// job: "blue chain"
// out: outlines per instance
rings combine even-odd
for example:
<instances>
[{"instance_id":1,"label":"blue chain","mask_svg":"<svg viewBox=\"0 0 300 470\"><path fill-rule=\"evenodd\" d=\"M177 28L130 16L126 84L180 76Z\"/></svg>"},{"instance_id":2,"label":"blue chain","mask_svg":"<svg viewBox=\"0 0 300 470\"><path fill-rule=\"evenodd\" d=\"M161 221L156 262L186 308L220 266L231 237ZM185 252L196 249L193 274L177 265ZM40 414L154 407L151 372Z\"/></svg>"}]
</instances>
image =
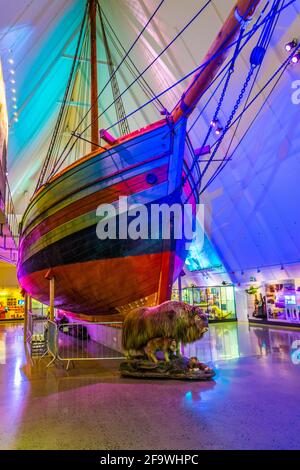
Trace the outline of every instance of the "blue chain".
<instances>
[{"instance_id":1,"label":"blue chain","mask_svg":"<svg viewBox=\"0 0 300 470\"><path fill-rule=\"evenodd\" d=\"M240 34L234 52L224 85L222 92L220 96L214 116L212 121L216 122L223 102L229 85L230 80L234 70L235 63L240 51L240 47L244 32L244 28L241 28ZM194 168L198 163L196 156L195 157L189 171L183 179L182 182L182 189L189 176ZM205 146L210 136L212 129L212 125L210 125L206 136L202 145L202 149ZM197 187L202 179L202 174L197 183Z\"/></svg>"},{"instance_id":2,"label":"blue chain","mask_svg":"<svg viewBox=\"0 0 300 470\"><path fill-rule=\"evenodd\" d=\"M247 89L250 82L256 66L252 65L242 88L233 109L230 115L219 139L209 160L212 161L222 142L225 136L228 131L234 117L239 107ZM209 165L207 164L201 175L202 178L204 174L205 174Z\"/></svg>"}]
</instances>

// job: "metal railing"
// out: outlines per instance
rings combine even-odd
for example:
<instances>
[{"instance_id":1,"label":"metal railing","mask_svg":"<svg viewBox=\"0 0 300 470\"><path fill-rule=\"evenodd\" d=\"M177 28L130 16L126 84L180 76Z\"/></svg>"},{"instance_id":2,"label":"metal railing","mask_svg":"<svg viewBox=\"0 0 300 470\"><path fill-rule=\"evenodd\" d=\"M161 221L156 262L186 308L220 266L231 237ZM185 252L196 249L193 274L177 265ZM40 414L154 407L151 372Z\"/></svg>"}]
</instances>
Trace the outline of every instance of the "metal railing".
<instances>
[{"instance_id":1,"label":"metal railing","mask_svg":"<svg viewBox=\"0 0 300 470\"><path fill-rule=\"evenodd\" d=\"M27 317L27 341L30 342L33 336L36 335L45 335L45 331L47 327L48 318L42 314L33 311L29 311Z\"/></svg>"},{"instance_id":2,"label":"metal railing","mask_svg":"<svg viewBox=\"0 0 300 470\"><path fill-rule=\"evenodd\" d=\"M86 323L63 323L61 324L48 321L48 353L53 357L47 367L48 367L56 360L62 361L67 363L67 370L73 361L108 360L117 360L124 359L124 355L122 351L121 340L121 332L122 322L108 322Z\"/></svg>"},{"instance_id":3,"label":"metal railing","mask_svg":"<svg viewBox=\"0 0 300 470\"><path fill-rule=\"evenodd\" d=\"M47 351L52 357L51 361L48 363L47 367L48 367L57 359L58 353L58 332L57 325L56 323L49 320L48 319L47 328Z\"/></svg>"}]
</instances>

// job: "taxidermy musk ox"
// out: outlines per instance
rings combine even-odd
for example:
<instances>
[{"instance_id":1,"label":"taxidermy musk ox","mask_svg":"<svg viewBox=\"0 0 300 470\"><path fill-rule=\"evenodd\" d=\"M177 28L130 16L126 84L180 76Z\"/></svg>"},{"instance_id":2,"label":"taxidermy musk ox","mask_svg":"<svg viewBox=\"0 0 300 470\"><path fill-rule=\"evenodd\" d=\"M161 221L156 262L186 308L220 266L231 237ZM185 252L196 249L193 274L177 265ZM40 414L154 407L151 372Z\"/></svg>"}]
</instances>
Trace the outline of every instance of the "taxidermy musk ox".
<instances>
[{"instance_id":1,"label":"taxidermy musk ox","mask_svg":"<svg viewBox=\"0 0 300 470\"><path fill-rule=\"evenodd\" d=\"M123 327L122 342L124 350L128 352L135 351L141 351L146 347L149 341L155 338L167 338L175 340L178 345L180 341L184 344L193 342L201 338L208 329L208 322L207 317L203 312L201 308L189 305L183 302L175 301L166 301L160 305L153 307L140 307L133 310L128 313L125 318Z\"/></svg>"}]
</instances>

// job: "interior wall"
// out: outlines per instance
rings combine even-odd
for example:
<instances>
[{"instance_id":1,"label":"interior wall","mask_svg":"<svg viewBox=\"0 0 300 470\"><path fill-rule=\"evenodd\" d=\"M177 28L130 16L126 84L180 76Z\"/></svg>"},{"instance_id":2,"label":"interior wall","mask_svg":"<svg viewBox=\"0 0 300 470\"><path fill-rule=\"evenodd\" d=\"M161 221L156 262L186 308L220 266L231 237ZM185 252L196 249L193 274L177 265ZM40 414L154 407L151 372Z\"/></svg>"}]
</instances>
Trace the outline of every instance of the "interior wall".
<instances>
[{"instance_id":1,"label":"interior wall","mask_svg":"<svg viewBox=\"0 0 300 470\"><path fill-rule=\"evenodd\" d=\"M4 262L0 262L0 288L8 288L6 287L18 288L19 286L17 275L16 266Z\"/></svg>"}]
</instances>

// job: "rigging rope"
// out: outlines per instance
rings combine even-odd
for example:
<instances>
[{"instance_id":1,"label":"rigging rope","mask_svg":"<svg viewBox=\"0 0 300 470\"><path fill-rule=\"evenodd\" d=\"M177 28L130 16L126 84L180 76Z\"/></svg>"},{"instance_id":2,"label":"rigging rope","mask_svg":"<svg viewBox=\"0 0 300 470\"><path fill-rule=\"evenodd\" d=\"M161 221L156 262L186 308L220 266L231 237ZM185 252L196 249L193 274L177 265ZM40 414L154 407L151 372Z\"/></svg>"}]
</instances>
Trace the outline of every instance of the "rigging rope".
<instances>
[{"instance_id":1,"label":"rigging rope","mask_svg":"<svg viewBox=\"0 0 300 470\"><path fill-rule=\"evenodd\" d=\"M123 101L121 97L117 97L120 95L120 91L116 75L114 71L115 69L113 62L112 57L108 43L107 35L106 30L102 16L102 12L99 6L99 3L97 2L99 16L102 33L102 37L109 71L112 93L115 100L115 104L116 114L118 120L123 119L119 126L119 135L126 135L130 133L130 129L128 121L126 118L126 114Z\"/></svg>"},{"instance_id":2,"label":"rigging rope","mask_svg":"<svg viewBox=\"0 0 300 470\"><path fill-rule=\"evenodd\" d=\"M284 73L290 64L292 56L295 52L295 49L293 52L275 72L270 78L264 86L251 101L247 106L236 119L232 124L232 127L235 122L239 120L240 118L249 108L264 91L270 84L278 74L280 74L271 90L265 99L259 110L254 118L251 122L243 136L240 140L232 153L230 158L223 162L219 166L214 174L206 184L204 188L202 189L200 194L202 194L207 188L215 178L220 173L230 160L243 140L255 121L271 95L279 82ZM300 44L296 50L296 51L300 49Z\"/></svg>"},{"instance_id":3,"label":"rigging rope","mask_svg":"<svg viewBox=\"0 0 300 470\"><path fill-rule=\"evenodd\" d=\"M177 82L149 101L127 116L128 117L132 115L161 96L190 76L198 70L200 70L202 66L204 66L207 64L202 64L202 65L188 74ZM73 137L73 135L69 138L67 143L63 151L60 155L56 162L56 163L52 169L51 175L61 167L72 150L78 138L76 135L76 139L72 146L67 155L63 158L65 151L69 145L70 142ZM282 10L286 8L291 4L295 2L295 0L291 0ZM86 113L80 123L82 123L86 117L88 113ZM263 20L257 28L264 24L265 20ZM245 34L245 38L246 37L250 38L249 33ZM136 40L137 41L140 36L143 32L142 30L141 32ZM237 43L235 42L227 48L234 46L233 45ZM126 56L123 58L123 62L125 62ZM107 128L109 129L115 125L115 124ZM147 24L152 20L150 18ZM158 8L163 3L161 2ZM140 77L143 74L139 74ZM126 55L128 56L129 51ZM171 46L169 44L167 47ZM119 66L122 64L120 62ZM116 68L115 72L118 70ZM176 39L174 38L173 41Z\"/></svg>"},{"instance_id":4,"label":"rigging rope","mask_svg":"<svg viewBox=\"0 0 300 470\"><path fill-rule=\"evenodd\" d=\"M208 188L232 158L243 141L261 112L264 107L268 101L271 95L275 89L282 77L286 69L289 65L289 63L287 63L277 79L271 90L267 96L259 109L236 146L229 158L222 162L222 166L219 166L219 167L215 173L211 177L200 192L200 195Z\"/></svg>"},{"instance_id":5,"label":"rigging rope","mask_svg":"<svg viewBox=\"0 0 300 470\"><path fill-rule=\"evenodd\" d=\"M121 58L123 57L121 49L126 56L126 51L123 45L104 12L100 5L100 9L105 20L108 26L111 29L112 35L108 30L107 33L113 45L116 50ZM149 84L144 77L140 77L137 81L143 91L148 99L150 96L155 97L155 93ZM124 61L124 64L127 68L134 78L137 78L136 72L139 76L140 72L139 70L129 55ZM153 103L154 105L159 112L165 108L161 101L159 99L157 100L161 107L161 110L154 101ZM132 70L134 68L135 72ZM115 43L118 42L118 45ZM114 37L113 39L112 34Z\"/></svg>"},{"instance_id":6,"label":"rigging rope","mask_svg":"<svg viewBox=\"0 0 300 470\"><path fill-rule=\"evenodd\" d=\"M163 4L165 0L161 0L159 4L150 17L147 22L138 35L121 61L115 69L114 74L117 72L134 47L149 25L160 8ZM62 159L64 154L68 147L71 141L76 134L79 129L79 127L83 124L84 120L90 112L94 106L95 106L96 102L91 104L90 108L76 127L71 136L68 140L61 153L60 158ZM110 83L109 79L98 95L97 100L98 101L100 97ZM76 135L76 139L71 146L67 155L64 157L63 162L65 161L69 154L72 150L78 138ZM53 167L51 174L54 174L58 169ZM94 123L91 123L85 130L90 127ZM84 134L82 132L80 135ZM62 166L60 165L59 169ZM98 118L102 116L100 115Z\"/></svg>"},{"instance_id":7,"label":"rigging rope","mask_svg":"<svg viewBox=\"0 0 300 470\"><path fill-rule=\"evenodd\" d=\"M239 118L235 129L232 136L226 152L224 157L221 163L218 167L216 171L218 171L218 170L222 164L222 162L226 161L227 157L236 135L240 124L242 119L243 114L241 114ZM263 63L261 63L258 68L247 98L245 102L243 111L245 110L246 106L247 106L251 95L254 88L255 83L259 74L262 64ZM265 47L267 48L269 45L276 27L279 20L279 14L273 24L272 30L270 34ZM284 6L285 0L281 0L281 7ZM274 10L274 14L279 10L275 8ZM276 1L275 3L274 1L274 7L275 5ZM278 8L279 6L279 1L278 3Z\"/></svg>"},{"instance_id":8,"label":"rigging rope","mask_svg":"<svg viewBox=\"0 0 300 470\"><path fill-rule=\"evenodd\" d=\"M202 64L193 70L173 84L163 91L159 93L156 97L149 100L145 103L127 115L126 118L130 117L150 104L157 98L162 96L191 76L193 75L202 68L206 67L211 61L215 59L226 50L232 47L237 44L237 40L230 44L224 49L219 50L217 54L213 56L203 64ZM58 167L54 168L53 173L57 172L62 166L65 162L69 154L72 150L76 142L76 140L69 150L67 154L63 158L63 152L61 155L61 159ZM254 31L250 30L250 32L244 34L244 38L246 38L245 43L249 41L255 33L266 21L266 18L258 25ZM119 124L119 120L117 122L106 128L107 131ZM78 135L75 136L80 139L84 131ZM210 85L205 91L205 92L209 89ZM291 3L295 1L296 0L291 0Z\"/></svg>"},{"instance_id":9,"label":"rigging rope","mask_svg":"<svg viewBox=\"0 0 300 470\"><path fill-rule=\"evenodd\" d=\"M59 114L50 143L49 147L38 181L35 192L38 188L44 181L45 176L49 166L50 161L60 127L65 109L66 105L67 98L69 93L75 69L78 65L77 61L79 52L81 48L81 43L84 31L86 20L88 4L87 3L84 13L80 29L79 38L76 49L66 89L62 104L60 109Z\"/></svg>"},{"instance_id":10,"label":"rigging rope","mask_svg":"<svg viewBox=\"0 0 300 470\"><path fill-rule=\"evenodd\" d=\"M190 132L194 127L202 115L208 105L214 96L221 84L224 79L225 79L226 75L224 75L224 76L206 104L194 121L192 125L189 127L188 132ZM259 15L256 21L251 30L252 32L249 39L254 35L256 31L261 25L262 24L259 24L260 19L262 18L269 4L269 0L268 0L266 4ZM231 60L228 61L228 62L219 73L215 78L211 84L212 85L218 78L223 72L227 68L231 65ZM248 40L242 44L240 48L240 53L244 48L245 46L248 42ZM175 108L180 102L180 99L176 104ZM205 92L207 91L206 89Z\"/></svg>"},{"instance_id":11,"label":"rigging rope","mask_svg":"<svg viewBox=\"0 0 300 470\"><path fill-rule=\"evenodd\" d=\"M206 8L211 2L213 0L208 0L205 4L192 18L179 32L168 45L164 47L164 48L148 65L131 84L126 87L119 96L123 96L136 82L138 78L139 78L147 72L150 68L172 45L184 32L198 17ZM114 100L110 105L106 107L98 117L99 118L104 114L114 105ZM84 129L81 133L81 135L90 127L92 126L93 122L93 120L88 127Z\"/></svg>"},{"instance_id":12,"label":"rigging rope","mask_svg":"<svg viewBox=\"0 0 300 470\"><path fill-rule=\"evenodd\" d=\"M250 59L251 65L245 81L232 111L221 134L209 159L201 173L201 177L198 183L199 187L200 187L203 178L214 158L223 140L229 129L233 119L242 101L247 88L251 80L255 70L258 66L260 67L264 58L267 46L269 45L271 37L275 29L274 24L276 25L279 17L275 23L276 14L281 0L274 0L269 19L265 24L257 44L252 53ZM222 93L214 118L218 113L223 102L224 97ZM210 135L212 127L211 125L207 135ZM206 138L203 146L205 146L207 142L207 138ZM228 156L226 155L224 159Z\"/></svg>"}]
</instances>

